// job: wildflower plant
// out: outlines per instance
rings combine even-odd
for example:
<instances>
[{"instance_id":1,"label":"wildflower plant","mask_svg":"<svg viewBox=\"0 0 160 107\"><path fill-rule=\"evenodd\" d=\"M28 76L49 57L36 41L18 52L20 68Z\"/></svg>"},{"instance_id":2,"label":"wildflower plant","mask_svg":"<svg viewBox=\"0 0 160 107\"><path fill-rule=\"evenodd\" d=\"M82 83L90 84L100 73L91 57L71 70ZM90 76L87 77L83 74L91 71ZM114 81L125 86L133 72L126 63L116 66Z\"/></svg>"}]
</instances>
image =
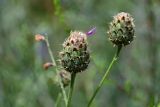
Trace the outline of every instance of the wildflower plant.
<instances>
[{"instance_id":1,"label":"wildflower plant","mask_svg":"<svg viewBox=\"0 0 160 107\"><path fill-rule=\"evenodd\" d=\"M64 87L66 85L62 84L64 83L63 80L64 80L63 77L65 76L61 76L58 70L56 62L52 53L52 52L49 42L48 37L45 35L44 35L39 34L35 35L35 40L38 41L44 41L46 43L50 57L52 62L46 62L43 66L44 69L46 70L50 67L54 66L56 69L58 80L59 85L61 88L64 99L65 105L67 105L67 97ZM56 102L55 107L58 105ZM61 94L57 95L60 96L60 95Z\"/></svg>"},{"instance_id":2,"label":"wildflower plant","mask_svg":"<svg viewBox=\"0 0 160 107\"><path fill-rule=\"evenodd\" d=\"M57 69L57 65L51 50L50 45L48 39L48 37L44 37L44 36L39 34L35 36L35 40L38 41L45 41L46 45L47 45L49 54L51 58L52 62L48 62L43 65L43 69L47 69L52 66L56 68L58 78L59 86L61 87L63 98L64 96L65 106L67 107L71 107L72 93L73 93L75 78L76 78L76 74L82 72L86 70L90 62L90 53L88 49L88 45L87 38L91 36L96 33L96 29L94 26L94 28L85 33L80 31L71 31L69 36L64 42L62 45L62 49L59 53L59 62L60 62L58 66L60 66L64 69L59 70ZM113 21L111 21L107 34L108 40L112 42L113 45L117 47L117 50L108 68L102 78L91 98L88 103L87 107L90 107L96 95L99 91L103 84L111 69L111 68L116 61L122 48L123 47L130 44L133 40L135 36L135 27L134 22L132 16L128 13L123 12L119 13L113 17ZM70 84L68 97L66 93L65 87L69 85ZM57 99L57 102L55 106L59 105L58 104L60 94Z\"/></svg>"},{"instance_id":3,"label":"wildflower plant","mask_svg":"<svg viewBox=\"0 0 160 107\"><path fill-rule=\"evenodd\" d=\"M59 85L61 88L65 103L66 106L69 107L71 107L70 106L72 95L76 73L82 72L82 71L86 70L89 64L90 60L90 55L88 49L87 36L91 36L91 35L95 34L96 28L94 28L89 31L85 33L78 31L71 32L69 37L65 40L62 46L64 47L60 53L59 51L60 63L58 66L57 64L52 53L52 52L48 39L48 37L40 34L35 35L35 40L38 41L43 41L46 43L50 57L52 61L53 62L46 62L43 66L44 69L46 70L52 66L56 68L57 74L56 79L55 79L57 83L58 80ZM69 85L70 84L69 96L67 97L65 89L65 87ZM57 107L59 100L60 100L61 94L59 94L57 100L55 104L55 107ZM57 67L60 65L62 67L64 68L60 70L59 71Z\"/></svg>"},{"instance_id":4,"label":"wildflower plant","mask_svg":"<svg viewBox=\"0 0 160 107\"><path fill-rule=\"evenodd\" d=\"M109 65L108 69L107 70L101 80L92 96L88 104L88 107L90 107L96 95L102 86L111 69L111 68L117 59L121 50L123 46L129 45L135 36L134 34L135 30L135 28L133 27L135 27L133 19L129 13L122 12L120 13L119 13L113 17L113 21L110 24L109 29L107 33L109 35L107 35L109 40L113 43L113 45L117 47L117 50L110 64Z\"/></svg>"},{"instance_id":5,"label":"wildflower plant","mask_svg":"<svg viewBox=\"0 0 160 107\"><path fill-rule=\"evenodd\" d=\"M84 71L86 68L87 70L88 65L90 61L90 54L88 50L88 46L87 39L87 33L84 33L80 31L73 31L75 32L71 32L69 37L64 41L63 45L63 49L60 53L60 63L63 68L68 72L71 73L71 81L69 94L68 99L67 107L71 106L70 105L73 91L75 78L76 77L76 73L78 73ZM88 35L92 35L93 34L92 32L94 31L90 31L90 33Z\"/></svg>"}]
</instances>

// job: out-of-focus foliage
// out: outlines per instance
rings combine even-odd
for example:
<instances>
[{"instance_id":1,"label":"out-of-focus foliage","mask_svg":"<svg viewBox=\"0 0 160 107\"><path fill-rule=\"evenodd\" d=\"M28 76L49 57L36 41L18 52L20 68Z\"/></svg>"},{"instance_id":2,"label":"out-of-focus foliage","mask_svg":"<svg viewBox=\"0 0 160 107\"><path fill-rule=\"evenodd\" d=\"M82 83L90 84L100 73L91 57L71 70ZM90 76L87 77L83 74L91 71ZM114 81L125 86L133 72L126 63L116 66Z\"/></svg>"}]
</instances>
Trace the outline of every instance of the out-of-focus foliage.
<instances>
[{"instance_id":1,"label":"out-of-focus foliage","mask_svg":"<svg viewBox=\"0 0 160 107\"><path fill-rule=\"evenodd\" d=\"M52 0L0 0L0 77L0 107L54 107L57 96L60 91L59 87L55 83L55 69L50 69L45 72L42 68L43 63L50 61L45 43L38 43L34 41L34 35L38 33L47 33L56 59L58 59L58 53L62 48L62 44L66 37L68 37L71 30L78 30L86 32L91 28L96 26L97 30L96 34L93 36L88 38L89 42L89 46L91 53L91 63L86 71L77 75L73 99L72 103L74 107L85 107L100 79L103 75L114 53L115 49L107 39L107 31L109 23L112 19L112 16L122 11L130 13L135 18L136 32L136 38L130 46L126 46L122 51L119 59L115 66L113 67L108 79L96 97L93 107L153 107L153 103L160 104L160 88L159 84L160 80L160 35L160 4L159 0ZM64 102L62 98L59 106L63 107Z\"/></svg>"}]
</instances>

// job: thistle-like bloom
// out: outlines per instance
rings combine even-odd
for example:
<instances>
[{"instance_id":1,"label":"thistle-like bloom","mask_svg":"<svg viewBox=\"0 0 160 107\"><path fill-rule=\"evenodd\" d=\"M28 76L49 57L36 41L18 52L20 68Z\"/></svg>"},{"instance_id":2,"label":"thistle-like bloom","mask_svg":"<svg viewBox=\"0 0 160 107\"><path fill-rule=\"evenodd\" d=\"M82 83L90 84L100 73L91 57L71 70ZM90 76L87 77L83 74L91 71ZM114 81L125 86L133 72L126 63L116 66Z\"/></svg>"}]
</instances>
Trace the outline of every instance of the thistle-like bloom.
<instances>
[{"instance_id":1,"label":"thistle-like bloom","mask_svg":"<svg viewBox=\"0 0 160 107\"><path fill-rule=\"evenodd\" d=\"M90 61L90 57L89 52L87 48L87 35L85 33L78 31L73 31L75 32L71 32L70 35L63 44L63 49L60 53L60 62L63 68L67 71L72 73L73 72L75 73L83 71L87 68Z\"/></svg>"},{"instance_id":2,"label":"thistle-like bloom","mask_svg":"<svg viewBox=\"0 0 160 107\"><path fill-rule=\"evenodd\" d=\"M110 30L106 33L108 33L108 37L111 42L115 45L125 45L123 46L130 44L131 40L132 42L135 36L134 35L135 31L134 27L135 27L133 19L129 13L121 12L122 13L118 13L115 17L114 15L113 20L110 24L109 29Z\"/></svg>"}]
</instances>

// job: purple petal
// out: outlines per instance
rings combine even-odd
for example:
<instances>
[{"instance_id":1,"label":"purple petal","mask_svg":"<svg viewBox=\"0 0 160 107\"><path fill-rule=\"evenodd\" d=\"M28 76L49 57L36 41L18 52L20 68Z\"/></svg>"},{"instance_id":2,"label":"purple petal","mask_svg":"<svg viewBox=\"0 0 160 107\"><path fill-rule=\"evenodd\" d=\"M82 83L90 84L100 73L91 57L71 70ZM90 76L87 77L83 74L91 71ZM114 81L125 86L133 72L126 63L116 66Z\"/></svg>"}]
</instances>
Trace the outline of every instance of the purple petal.
<instances>
[{"instance_id":1,"label":"purple petal","mask_svg":"<svg viewBox=\"0 0 160 107\"><path fill-rule=\"evenodd\" d=\"M87 36L91 36L95 34L96 32L96 27L93 28L87 32L86 33Z\"/></svg>"}]
</instances>

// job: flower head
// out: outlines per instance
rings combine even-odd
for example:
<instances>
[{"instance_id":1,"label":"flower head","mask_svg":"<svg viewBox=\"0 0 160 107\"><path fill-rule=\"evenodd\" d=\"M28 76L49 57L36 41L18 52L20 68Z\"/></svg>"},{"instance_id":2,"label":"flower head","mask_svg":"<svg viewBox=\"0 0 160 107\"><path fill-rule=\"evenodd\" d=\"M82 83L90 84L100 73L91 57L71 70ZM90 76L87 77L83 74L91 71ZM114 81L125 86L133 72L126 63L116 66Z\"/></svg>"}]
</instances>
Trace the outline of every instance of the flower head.
<instances>
[{"instance_id":1,"label":"flower head","mask_svg":"<svg viewBox=\"0 0 160 107\"><path fill-rule=\"evenodd\" d=\"M135 31L134 27L135 27L133 19L129 13L121 12L122 13L118 13L115 17L114 15L113 20L110 24L108 32L108 37L111 42L116 45L125 45L123 46L130 44L134 37Z\"/></svg>"},{"instance_id":2,"label":"flower head","mask_svg":"<svg viewBox=\"0 0 160 107\"><path fill-rule=\"evenodd\" d=\"M71 32L70 35L63 44L63 49L60 53L60 62L64 69L69 72L75 72L75 73L83 71L87 68L90 61L90 57L89 52L87 48L87 35L85 33L78 31L73 31L75 32Z\"/></svg>"}]
</instances>

